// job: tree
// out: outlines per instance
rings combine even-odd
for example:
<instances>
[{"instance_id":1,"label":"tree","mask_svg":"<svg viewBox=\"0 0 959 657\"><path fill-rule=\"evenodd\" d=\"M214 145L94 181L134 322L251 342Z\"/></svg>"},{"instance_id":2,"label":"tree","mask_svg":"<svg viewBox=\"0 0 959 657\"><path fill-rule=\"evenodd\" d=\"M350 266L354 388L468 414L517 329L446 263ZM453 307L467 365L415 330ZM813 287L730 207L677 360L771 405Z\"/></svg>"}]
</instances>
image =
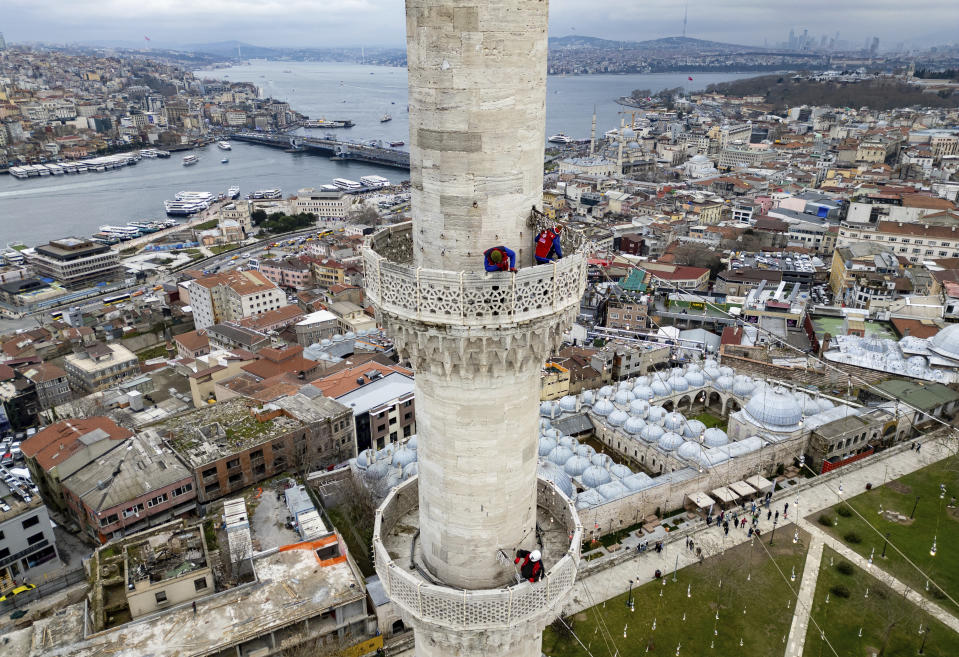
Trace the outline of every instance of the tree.
<instances>
[{"instance_id":1,"label":"tree","mask_svg":"<svg viewBox=\"0 0 959 657\"><path fill-rule=\"evenodd\" d=\"M692 243L688 243L680 246L673 250L674 261L679 264L710 269L710 277L714 278L717 273L722 269L722 264L720 254L704 245Z\"/></svg>"},{"instance_id":2,"label":"tree","mask_svg":"<svg viewBox=\"0 0 959 657\"><path fill-rule=\"evenodd\" d=\"M255 209L251 214L251 221L254 226L258 226L267 219L267 214L264 210L260 209Z\"/></svg>"},{"instance_id":3,"label":"tree","mask_svg":"<svg viewBox=\"0 0 959 657\"><path fill-rule=\"evenodd\" d=\"M352 209L348 212L347 221L352 224L380 225L381 221L381 217L378 211L374 208L367 205L363 205L358 208Z\"/></svg>"}]
</instances>

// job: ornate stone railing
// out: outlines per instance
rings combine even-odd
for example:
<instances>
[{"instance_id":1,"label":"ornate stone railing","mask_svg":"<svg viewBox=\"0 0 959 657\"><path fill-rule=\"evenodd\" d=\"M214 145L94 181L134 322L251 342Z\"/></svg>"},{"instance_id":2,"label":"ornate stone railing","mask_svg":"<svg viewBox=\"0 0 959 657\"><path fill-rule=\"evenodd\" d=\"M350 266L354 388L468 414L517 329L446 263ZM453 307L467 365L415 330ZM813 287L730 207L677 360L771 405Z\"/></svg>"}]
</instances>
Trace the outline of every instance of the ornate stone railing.
<instances>
[{"instance_id":1,"label":"ornate stone railing","mask_svg":"<svg viewBox=\"0 0 959 657\"><path fill-rule=\"evenodd\" d=\"M369 299L378 309L397 316L431 323L475 325L524 322L553 314L578 305L586 284L586 251L582 234L571 229L563 230L565 257L552 263L521 268L516 272L452 271L413 267L412 224L404 223L381 230L373 236L364 252L366 292Z\"/></svg>"},{"instance_id":2,"label":"ornate stone railing","mask_svg":"<svg viewBox=\"0 0 959 657\"><path fill-rule=\"evenodd\" d=\"M401 567L387 549L384 541L398 521L418 506L418 479L413 477L391 491L377 511L373 536L375 567L389 597L394 603L418 620L460 630L480 630L504 628L530 622L545 625L556 615L575 581L580 559L579 549L583 539L583 530L573 503L550 482L542 478L538 480L537 503L563 524L571 538L567 552L547 570L542 580L535 583L524 582L506 588L482 590L462 590L434 585L418 575L416 571Z\"/></svg>"}]
</instances>

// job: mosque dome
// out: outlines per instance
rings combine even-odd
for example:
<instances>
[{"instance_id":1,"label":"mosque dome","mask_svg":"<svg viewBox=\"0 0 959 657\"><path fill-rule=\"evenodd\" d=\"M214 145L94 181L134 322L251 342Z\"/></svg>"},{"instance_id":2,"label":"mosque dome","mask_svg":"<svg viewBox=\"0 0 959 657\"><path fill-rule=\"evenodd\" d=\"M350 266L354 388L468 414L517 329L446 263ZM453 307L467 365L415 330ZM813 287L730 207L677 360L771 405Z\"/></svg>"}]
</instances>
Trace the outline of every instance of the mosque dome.
<instances>
[{"instance_id":1,"label":"mosque dome","mask_svg":"<svg viewBox=\"0 0 959 657\"><path fill-rule=\"evenodd\" d=\"M648 375L644 375L636 378L633 387L634 389L638 386L649 386L651 379Z\"/></svg>"},{"instance_id":2,"label":"mosque dome","mask_svg":"<svg viewBox=\"0 0 959 657\"><path fill-rule=\"evenodd\" d=\"M714 380L718 379L721 375L718 368L712 367L707 367L702 370L702 374L706 380Z\"/></svg>"},{"instance_id":3,"label":"mosque dome","mask_svg":"<svg viewBox=\"0 0 959 657\"><path fill-rule=\"evenodd\" d=\"M667 414L663 420L663 425L666 430L671 431L681 431L686 421L685 417L681 413L675 412L671 412Z\"/></svg>"},{"instance_id":4,"label":"mosque dome","mask_svg":"<svg viewBox=\"0 0 959 657\"><path fill-rule=\"evenodd\" d=\"M387 443L383 448L377 451L376 460L384 460L388 462L391 460L393 452L394 452L397 446L393 443Z\"/></svg>"},{"instance_id":5,"label":"mosque dome","mask_svg":"<svg viewBox=\"0 0 959 657\"><path fill-rule=\"evenodd\" d=\"M627 420L624 426L626 433L633 435L639 434L646 425L645 421L638 417L633 416Z\"/></svg>"},{"instance_id":6,"label":"mosque dome","mask_svg":"<svg viewBox=\"0 0 959 657\"><path fill-rule=\"evenodd\" d=\"M541 416L546 417L555 417L556 404L551 401L545 401L541 403L540 412Z\"/></svg>"},{"instance_id":7,"label":"mosque dome","mask_svg":"<svg viewBox=\"0 0 959 657\"><path fill-rule=\"evenodd\" d=\"M594 465L587 468L580 477L582 484L589 488L595 488L611 481L611 476L608 470L600 466Z\"/></svg>"},{"instance_id":8,"label":"mosque dome","mask_svg":"<svg viewBox=\"0 0 959 657\"><path fill-rule=\"evenodd\" d=\"M675 374L669 378L667 382L672 389L677 392L682 392L688 390L689 386L687 379L683 375Z\"/></svg>"},{"instance_id":9,"label":"mosque dome","mask_svg":"<svg viewBox=\"0 0 959 657\"><path fill-rule=\"evenodd\" d=\"M399 485L402 481L402 470L391 470L388 474L386 478L386 487L391 489Z\"/></svg>"},{"instance_id":10,"label":"mosque dome","mask_svg":"<svg viewBox=\"0 0 959 657\"><path fill-rule=\"evenodd\" d=\"M608 416L607 421L611 426L617 427L621 426L629 419L629 415L625 411L617 409Z\"/></svg>"},{"instance_id":11,"label":"mosque dome","mask_svg":"<svg viewBox=\"0 0 959 657\"><path fill-rule=\"evenodd\" d=\"M821 397L817 400L819 405L820 411L821 412L827 411L834 408L834 404L829 400L823 397Z\"/></svg>"},{"instance_id":12,"label":"mosque dome","mask_svg":"<svg viewBox=\"0 0 959 657\"><path fill-rule=\"evenodd\" d=\"M718 390L723 391L729 391L732 387L734 383L733 378L727 375L720 375L713 383L713 387Z\"/></svg>"},{"instance_id":13,"label":"mosque dome","mask_svg":"<svg viewBox=\"0 0 959 657\"><path fill-rule=\"evenodd\" d=\"M649 443L655 443L665 434L665 430L661 426L653 424L649 424L641 431L640 435L643 440Z\"/></svg>"},{"instance_id":14,"label":"mosque dome","mask_svg":"<svg viewBox=\"0 0 959 657\"><path fill-rule=\"evenodd\" d=\"M618 481L612 481L596 487L596 491L606 500L614 500L629 495L630 491Z\"/></svg>"},{"instance_id":15,"label":"mosque dome","mask_svg":"<svg viewBox=\"0 0 959 657\"><path fill-rule=\"evenodd\" d=\"M375 453L369 448L360 452L355 461L356 465L359 469L364 470L375 460Z\"/></svg>"},{"instance_id":16,"label":"mosque dome","mask_svg":"<svg viewBox=\"0 0 959 657\"><path fill-rule=\"evenodd\" d=\"M662 449L666 451L672 451L679 447L684 441L682 437L678 434L673 432L669 432L660 437L657 444Z\"/></svg>"},{"instance_id":17,"label":"mosque dome","mask_svg":"<svg viewBox=\"0 0 959 657\"><path fill-rule=\"evenodd\" d=\"M706 428L704 423L698 420L693 419L687 421L684 425L683 430L683 434L686 438L697 439L705 432Z\"/></svg>"},{"instance_id":18,"label":"mosque dome","mask_svg":"<svg viewBox=\"0 0 959 657\"><path fill-rule=\"evenodd\" d=\"M541 431L544 432L552 426L552 423L550 419L541 417L539 424Z\"/></svg>"},{"instance_id":19,"label":"mosque dome","mask_svg":"<svg viewBox=\"0 0 959 657\"><path fill-rule=\"evenodd\" d=\"M557 445L562 446L569 447L571 450L573 447L573 438L567 435L560 435L557 439Z\"/></svg>"},{"instance_id":20,"label":"mosque dome","mask_svg":"<svg viewBox=\"0 0 959 657\"><path fill-rule=\"evenodd\" d=\"M606 500L594 489L590 488L581 492L576 495L575 505L578 510L582 510L605 503Z\"/></svg>"},{"instance_id":21,"label":"mosque dome","mask_svg":"<svg viewBox=\"0 0 959 657\"><path fill-rule=\"evenodd\" d=\"M569 476L581 476L585 470L591 466L590 460L584 456L574 455L564 464L563 469Z\"/></svg>"},{"instance_id":22,"label":"mosque dome","mask_svg":"<svg viewBox=\"0 0 959 657\"><path fill-rule=\"evenodd\" d=\"M713 358L707 358L703 363L703 369L718 369L719 365L717 361Z\"/></svg>"},{"instance_id":23,"label":"mosque dome","mask_svg":"<svg viewBox=\"0 0 959 657\"><path fill-rule=\"evenodd\" d=\"M632 390L632 391L636 399L641 400L648 400L653 398L655 394L652 388L646 385L638 385Z\"/></svg>"},{"instance_id":24,"label":"mosque dome","mask_svg":"<svg viewBox=\"0 0 959 657\"><path fill-rule=\"evenodd\" d=\"M616 410L612 403L608 399L602 398L593 407L593 412L597 415L605 417L611 414L615 410Z\"/></svg>"},{"instance_id":25,"label":"mosque dome","mask_svg":"<svg viewBox=\"0 0 959 657\"><path fill-rule=\"evenodd\" d=\"M772 431L791 431L802 421L802 410L794 395L784 388L767 388L752 397L745 407L745 412L754 422Z\"/></svg>"},{"instance_id":26,"label":"mosque dome","mask_svg":"<svg viewBox=\"0 0 959 657\"><path fill-rule=\"evenodd\" d=\"M630 413L636 417L643 418L648 414L650 406L648 402L644 399L634 399L630 405Z\"/></svg>"},{"instance_id":27,"label":"mosque dome","mask_svg":"<svg viewBox=\"0 0 959 657\"><path fill-rule=\"evenodd\" d=\"M595 402L595 396L593 390L584 390L580 395L580 401L582 404L591 405Z\"/></svg>"},{"instance_id":28,"label":"mosque dome","mask_svg":"<svg viewBox=\"0 0 959 657\"><path fill-rule=\"evenodd\" d=\"M407 447L414 450L418 450L418 439L417 434L413 434L405 443Z\"/></svg>"},{"instance_id":29,"label":"mosque dome","mask_svg":"<svg viewBox=\"0 0 959 657\"><path fill-rule=\"evenodd\" d=\"M620 479L627 477L634 473L625 465L619 463L610 466L609 470L612 475L617 478Z\"/></svg>"},{"instance_id":30,"label":"mosque dome","mask_svg":"<svg viewBox=\"0 0 959 657\"><path fill-rule=\"evenodd\" d=\"M634 393L630 390L620 389L622 390L617 391L614 397L614 402L618 405L623 406L627 406L635 397Z\"/></svg>"},{"instance_id":31,"label":"mosque dome","mask_svg":"<svg viewBox=\"0 0 959 657\"><path fill-rule=\"evenodd\" d=\"M380 480L385 477L389 471L389 465L385 460L381 460L375 462L368 467L363 475L370 481Z\"/></svg>"},{"instance_id":32,"label":"mosque dome","mask_svg":"<svg viewBox=\"0 0 959 657\"><path fill-rule=\"evenodd\" d=\"M737 375L734 380L732 389L734 394L741 397L749 396L753 391L756 386L750 378L744 375Z\"/></svg>"},{"instance_id":33,"label":"mosque dome","mask_svg":"<svg viewBox=\"0 0 959 657\"><path fill-rule=\"evenodd\" d=\"M550 427L550 428L543 432L543 435L553 438L557 440L562 436L562 432L558 429L554 427Z\"/></svg>"},{"instance_id":34,"label":"mosque dome","mask_svg":"<svg viewBox=\"0 0 959 657\"><path fill-rule=\"evenodd\" d=\"M667 396L671 393L671 389L667 384L659 380L657 380L652 383L651 388L654 396L657 397Z\"/></svg>"},{"instance_id":35,"label":"mosque dome","mask_svg":"<svg viewBox=\"0 0 959 657\"><path fill-rule=\"evenodd\" d=\"M703 448L698 442L690 441L686 441L679 446L676 453L681 458L688 461L691 460L699 461L703 454Z\"/></svg>"},{"instance_id":36,"label":"mosque dome","mask_svg":"<svg viewBox=\"0 0 959 657\"><path fill-rule=\"evenodd\" d=\"M349 331L348 332L344 334L344 338L347 339L354 339L356 336L355 332Z\"/></svg>"},{"instance_id":37,"label":"mosque dome","mask_svg":"<svg viewBox=\"0 0 959 657\"><path fill-rule=\"evenodd\" d=\"M699 371L694 371L686 373L684 377L689 386L695 388L702 387L705 383L705 377L703 373Z\"/></svg>"},{"instance_id":38,"label":"mosque dome","mask_svg":"<svg viewBox=\"0 0 959 657\"><path fill-rule=\"evenodd\" d=\"M561 445L559 445L550 452L548 456L548 460L560 466L564 465L569 459L573 457L573 451L568 447Z\"/></svg>"},{"instance_id":39,"label":"mosque dome","mask_svg":"<svg viewBox=\"0 0 959 657\"><path fill-rule=\"evenodd\" d=\"M648 486L651 479L649 476L644 473L636 473L624 478L620 481L625 487L631 491L635 491Z\"/></svg>"},{"instance_id":40,"label":"mosque dome","mask_svg":"<svg viewBox=\"0 0 959 657\"><path fill-rule=\"evenodd\" d=\"M627 390L631 390L633 386L632 382L628 380L623 380L618 385L618 390L620 391Z\"/></svg>"},{"instance_id":41,"label":"mosque dome","mask_svg":"<svg viewBox=\"0 0 959 657\"><path fill-rule=\"evenodd\" d=\"M546 462L538 464L537 471L538 475L554 483L567 497L572 498L574 491L574 487L571 478L560 468L554 464Z\"/></svg>"},{"instance_id":42,"label":"mosque dome","mask_svg":"<svg viewBox=\"0 0 959 657\"><path fill-rule=\"evenodd\" d=\"M408 479L413 476L418 474L418 462L413 462L406 466L403 470L403 480Z\"/></svg>"},{"instance_id":43,"label":"mosque dome","mask_svg":"<svg viewBox=\"0 0 959 657\"><path fill-rule=\"evenodd\" d=\"M661 424L667 414L666 410L660 406L651 406L647 414L646 420L648 424L651 423Z\"/></svg>"},{"instance_id":44,"label":"mosque dome","mask_svg":"<svg viewBox=\"0 0 959 657\"><path fill-rule=\"evenodd\" d=\"M935 336L928 340L928 346L931 351L951 359L959 360L959 324L952 324L940 330Z\"/></svg>"},{"instance_id":45,"label":"mosque dome","mask_svg":"<svg viewBox=\"0 0 959 657\"><path fill-rule=\"evenodd\" d=\"M598 397L603 399L607 399L613 396L615 392L611 386L603 386L598 392Z\"/></svg>"},{"instance_id":46,"label":"mosque dome","mask_svg":"<svg viewBox=\"0 0 959 657\"><path fill-rule=\"evenodd\" d=\"M542 436L539 440L538 453L540 457L546 457L556 448L557 444L553 438L548 436Z\"/></svg>"},{"instance_id":47,"label":"mosque dome","mask_svg":"<svg viewBox=\"0 0 959 657\"><path fill-rule=\"evenodd\" d=\"M596 453L594 448L589 445L585 444L578 444L573 450L575 455L581 456L590 459Z\"/></svg>"},{"instance_id":48,"label":"mosque dome","mask_svg":"<svg viewBox=\"0 0 959 657\"><path fill-rule=\"evenodd\" d=\"M559 405L560 409L564 412L575 412L577 408L577 401L576 397L571 395L563 396L559 401Z\"/></svg>"},{"instance_id":49,"label":"mosque dome","mask_svg":"<svg viewBox=\"0 0 959 657\"><path fill-rule=\"evenodd\" d=\"M607 469L613 462L610 456L606 454L602 453L597 453L592 456L590 460L593 465Z\"/></svg>"},{"instance_id":50,"label":"mosque dome","mask_svg":"<svg viewBox=\"0 0 959 657\"><path fill-rule=\"evenodd\" d=\"M399 468L403 468L413 462L417 461L417 452L405 446L402 446L394 452L392 460L392 465Z\"/></svg>"},{"instance_id":51,"label":"mosque dome","mask_svg":"<svg viewBox=\"0 0 959 657\"><path fill-rule=\"evenodd\" d=\"M735 375L735 371L731 367L727 366L720 366L719 369L720 375L729 376L731 377Z\"/></svg>"},{"instance_id":52,"label":"mosque dome","mask_svg":"<svg viewBox=\"0 0 959 657\"><path fill-rule=\"evenodd\" d=\"M712 427L705 430L703 434L703 443L708 447L719 447L728 444L729 440L725 431L716 427Z\"/></svg>"}]
</instances>

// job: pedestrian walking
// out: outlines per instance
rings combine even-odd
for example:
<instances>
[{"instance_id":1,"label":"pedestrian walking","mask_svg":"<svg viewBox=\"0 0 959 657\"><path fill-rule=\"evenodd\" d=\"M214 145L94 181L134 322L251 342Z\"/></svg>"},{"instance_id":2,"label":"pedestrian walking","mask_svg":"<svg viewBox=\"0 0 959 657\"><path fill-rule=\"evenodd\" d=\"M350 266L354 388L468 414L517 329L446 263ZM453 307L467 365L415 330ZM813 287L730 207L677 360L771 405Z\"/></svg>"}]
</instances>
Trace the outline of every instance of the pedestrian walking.
<instances>
[{"instance_id":1,"label":"pedestrian walking","mask_svg":"<svg viewBox=\"0 0 959 657\"><path fill-rule=\"evenodd\" d=\"M729 530L729 526L727 522L725 525L724 523L724 531L726 536L728 536Z\"/></svg>"},{"instance_id":2,"label":"pedestrian walking","mask_svg":"<svg viewBox=\"0 0 959 657\"><path fill-rule=\"evenodd\" d=\"M712 522L712 516L707 515L706 520L707 526L711 526Z\"/></svg>"},{"instance_id":3,"label":"pedestrian walking","mask_svg":"<svg viewBox=\"0 0 959 657\"><path fill-rule=\"evenodd\" d=\"M196 601L193 601L192 604L192 610L195 617L197 613L197 608Z\"/></svg>"},{"instance_id":4,"label":"pedestrian walking","mask_svg":"<svg viewBox=\"0 0 959 657\"><path fill-rule=\"evenodd\" d=\"M754 528L750 527L747 534L747 537L751 538L753 533L753 529Z\"/></svg>"},{"instance_id":5,"label":"pedestrian walking","mask_svg":"<svg viewBox=\"0 0 959 657\"><path fill-rule=\"evenodd\" d=\"M743 528L745 528L747 521L746 517L742 518L740 527Z\"/></svg>"},{"instance_id":6,"label":"pedestrian walking","mask_svg":"<svg viewBox=\"0 0 959 657\"><path fill-rule=\"evenodd\" d=\"M774 515L775 522L776 521L778 521L779 513L777 510Z\"/></svg>"},{"instance_id":7,"label":"pedestrian walking","mask_svg":"<svg viewBox=\"0 0 959 657\"><path fill-rule=\"evenodd\" d=\"M767 521L769 521L771 519L772 515L772 511L767 511Z\"/></svg>"},{"instance_id":8,"label":"pedestrian walking","mask_svg":"<svg viewBox=\"0 0 959 657\"><path fill-rule=\"evenodd\" d=\"M789 504L787 501L784 505L784 516L788 511Z\"/></svg>"},{"instance_id":9,"label":"pedestrian walking","mask_svg":"<svg viewBox=\"0 0 959 657\"><path fill-rule=\"evenodd\" d=\"M921 448L921 443L917 443L916 450L917 453L919 453Z\"/></svg>"}]
</instances>

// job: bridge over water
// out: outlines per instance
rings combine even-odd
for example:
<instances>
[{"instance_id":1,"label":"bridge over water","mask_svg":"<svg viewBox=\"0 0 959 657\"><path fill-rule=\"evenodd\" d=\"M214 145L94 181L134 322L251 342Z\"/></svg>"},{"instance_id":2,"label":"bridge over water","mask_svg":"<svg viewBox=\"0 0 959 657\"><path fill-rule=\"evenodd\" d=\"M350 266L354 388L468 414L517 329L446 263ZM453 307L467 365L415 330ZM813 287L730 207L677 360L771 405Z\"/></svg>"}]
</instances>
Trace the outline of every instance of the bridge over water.
<instances>
[{"instance_id":1,"label":"bridge over water","mask_svg":"<svg viewBox=\"0 0 959 657\"><path fill-rule=\"evenodd\" d=\"M407 170L410 168L410 156L408 152L384 146L345 141L329 138L320 138L286 134L241 132L232 135L230 139L290 150L312 152L331 156L335 159L354 160Z\"/></svg>"}]
</instances>

